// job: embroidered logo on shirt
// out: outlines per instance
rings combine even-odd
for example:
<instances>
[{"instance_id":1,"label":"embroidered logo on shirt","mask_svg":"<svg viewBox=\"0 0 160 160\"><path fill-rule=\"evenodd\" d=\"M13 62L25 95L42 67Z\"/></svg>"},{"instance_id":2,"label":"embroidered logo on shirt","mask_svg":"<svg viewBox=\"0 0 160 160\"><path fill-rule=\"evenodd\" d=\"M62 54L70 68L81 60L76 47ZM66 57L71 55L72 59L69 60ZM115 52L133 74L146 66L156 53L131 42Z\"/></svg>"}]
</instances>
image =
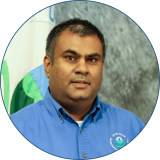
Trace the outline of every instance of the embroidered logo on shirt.
<instances>
[{"instance_id":1,"label":"embroidered logo on shirt","mask_svg":"<svg viewBox=\"0 0 160 160\"><path fill-rule=\"evenodd\" d=\"M127 137L120 133L115 133L115 135L114 133L110 139L110 143L112 147L116 150L117 150L123 147L129 142L128 139L129 138L125 138Z\"/></svg>"}]
</instances>

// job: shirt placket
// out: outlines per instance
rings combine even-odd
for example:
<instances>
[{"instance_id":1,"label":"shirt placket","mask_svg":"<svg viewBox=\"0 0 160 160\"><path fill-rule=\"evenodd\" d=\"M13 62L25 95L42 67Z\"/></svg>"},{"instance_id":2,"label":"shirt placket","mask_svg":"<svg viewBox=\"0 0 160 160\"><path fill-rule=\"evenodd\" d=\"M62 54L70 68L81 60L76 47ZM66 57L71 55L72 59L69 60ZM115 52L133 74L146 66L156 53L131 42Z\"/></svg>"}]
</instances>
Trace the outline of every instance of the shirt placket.
<instances>
[{"instance_id":1,"label":"shirt placket","mask_svg":"<svg viewBox=\"0 0 160 160\"><path fill-rule=\"evenodd\" d=\"M87 129L86 125L90 125L85 123L85 125L82 125L80 129L79 127L78 138L78 142L79 156L80 159L86 159L91 158L91 154L89 142L87 131Z\"/></svg>"}]
</instances>

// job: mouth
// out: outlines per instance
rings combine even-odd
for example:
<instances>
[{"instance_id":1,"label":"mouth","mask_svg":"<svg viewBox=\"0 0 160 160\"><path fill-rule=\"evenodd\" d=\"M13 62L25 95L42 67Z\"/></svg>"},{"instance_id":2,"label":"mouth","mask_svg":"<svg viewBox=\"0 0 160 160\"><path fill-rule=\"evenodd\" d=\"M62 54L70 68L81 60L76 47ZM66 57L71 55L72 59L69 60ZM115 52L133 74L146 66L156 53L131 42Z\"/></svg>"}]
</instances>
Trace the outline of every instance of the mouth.
<instances>
[{"instance_id":1,"label":"mouth","mask_svg":"<svg viewBox=\"0 0 160 160\"><path fill-rule=\"evenodd\" d=\"M70 82L72 83L76 83L87 84L91 84L86 80L74 80Z\"/></svg>"},{"instance_id":2,"label":"mouth","mask_svg":"<svg viewBox=\"0 0 160 160\"><path fill-rule=\"evenodd\" d=\"M73 86L80 89L84 89L88 87L90 84L87 80L74 80L70 82L72 83L71 84L75 85Z\"/></svg>"}]
</instances>

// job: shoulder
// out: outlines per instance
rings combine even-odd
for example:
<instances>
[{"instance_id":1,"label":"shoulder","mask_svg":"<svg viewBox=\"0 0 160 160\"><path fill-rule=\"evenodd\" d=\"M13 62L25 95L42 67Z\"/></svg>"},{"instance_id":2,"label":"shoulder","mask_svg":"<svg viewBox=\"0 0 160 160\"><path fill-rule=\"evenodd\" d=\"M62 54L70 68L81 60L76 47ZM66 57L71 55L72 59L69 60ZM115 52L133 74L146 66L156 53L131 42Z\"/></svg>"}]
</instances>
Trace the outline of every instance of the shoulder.
<instances>
[{"instance_id":1,"label":"shoulder","mask_svg":"<svg viewBox=\"0 0 160 160\"><path fill-rule=\"evenodd\" d=\"M100 104L104 112L105 111L110 112L114 114L124 114L124 113L128 115L128 114L133 116L135 114L125 109L121 108L118 107L104 102L100 101Z\"/></svg>"},{"instance_id":2,"label":"shoulder","mask_svg":"<svg viewBox=\"0 0 160 160\"><path fill-rule=\"evenodd\" d=\"M18 127L20 127L24 125L25 124L29 124L27 123L34 124L32 123L36 121L35 120L44 112L44 104L43 100L41 100L37 102L28 106L27 106L15 113L10 116L11 121Z\"/></svg>"},{"instance_id":3,"label":"shoulder","mask_svg":"<svg viewBox=\"0 0 160 160\"><path fill-rule=\"evenodd\" d=\"M104 114L108 114L106 115L115 122L120 125L120 124L124 124L128 125L137 126L135 127L139 126L139 129L142 130L144 126L144 124L140 118L138 117L133 113L125 109L117 107L107 103L100 101L100 104L102 108Z\"/></svg>"},{"instance_id":4,"label":"shoulder","mask_svg":"<svg viewBox=\"0 0 160 160\"><path fill-rule=\"evenodd\" d=\"M31 115L29 114L36 112L42 108L40 107L44 105L44 104L43 100L41 100L37 102L29 105L20 110L16 112L10 116L11 118L20 116L24 115L23 116Z\"/></svg>"}]
</instances>

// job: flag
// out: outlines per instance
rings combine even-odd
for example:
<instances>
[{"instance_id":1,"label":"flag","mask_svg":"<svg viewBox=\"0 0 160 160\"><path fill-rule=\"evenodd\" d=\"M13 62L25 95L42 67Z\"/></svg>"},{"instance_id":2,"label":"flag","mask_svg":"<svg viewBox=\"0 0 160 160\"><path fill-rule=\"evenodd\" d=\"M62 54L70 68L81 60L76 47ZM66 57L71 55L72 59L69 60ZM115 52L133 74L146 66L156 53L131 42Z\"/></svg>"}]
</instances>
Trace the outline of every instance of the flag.
<instances>
[{"instance_id":1,"label":"flag","mask_svg":"<svg viewBox=\"0 0 160 160\"><path fill-rule=\"evenodd\" d=\"M43 99L45 93L48 85L48 79L45 75L43 63L43 59L45 55L46 40L48 35L51 30L55 25L55 15L54 6L51 6L43 10L33 16L25 23L20 28L13 37L6 51L2 66L1 73L1 84L3 100L6 108L9 114L12 114L19 110L28 105L36 102L39 100Z\"/></svg>"}]
</instances>

